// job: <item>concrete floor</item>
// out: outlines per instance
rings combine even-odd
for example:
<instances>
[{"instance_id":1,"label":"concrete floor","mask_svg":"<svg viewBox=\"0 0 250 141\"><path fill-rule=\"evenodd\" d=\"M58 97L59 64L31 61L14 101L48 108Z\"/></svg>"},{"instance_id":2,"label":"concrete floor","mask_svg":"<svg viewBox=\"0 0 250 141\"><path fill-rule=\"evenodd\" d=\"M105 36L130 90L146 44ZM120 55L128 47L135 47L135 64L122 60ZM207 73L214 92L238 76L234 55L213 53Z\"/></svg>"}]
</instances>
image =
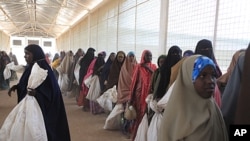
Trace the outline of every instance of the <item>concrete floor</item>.
<instances>
[{"instance_id":1,"label":"concrete floor","mask_svg":"<svg viewBox=\"0 0 250 141\"><path fill-rule=\"evenodd\" d=\"M81 107L76 106L75 98L72 98L64 97L64 101L70 129L71 137L71 141L122 141L129 140L119 131L104 130L103 128L107 114L94 115L88 112L83 112ZM0 91L0 126L1 126L7 116L16 104L17 102L17 98L16 94L13 93L11 97L8 96L7 91ZM11 82L11 84L15 84L17 82Z\"/></svg>"}]
</instances>

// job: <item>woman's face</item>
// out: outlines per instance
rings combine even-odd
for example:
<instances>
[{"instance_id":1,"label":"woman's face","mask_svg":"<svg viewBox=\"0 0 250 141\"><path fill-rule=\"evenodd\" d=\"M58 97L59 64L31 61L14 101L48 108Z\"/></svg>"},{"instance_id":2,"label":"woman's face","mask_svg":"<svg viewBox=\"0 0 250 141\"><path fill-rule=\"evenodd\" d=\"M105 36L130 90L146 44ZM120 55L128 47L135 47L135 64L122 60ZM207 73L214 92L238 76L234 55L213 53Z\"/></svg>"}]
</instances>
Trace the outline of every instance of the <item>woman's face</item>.
<instances>
[{"instance_id":1,"label":"woman's face","mask_svg":"<svg viewBox=\"0 0 250 141\"><path fill-rule=\"evenodd\" d=\"M33 62L33 54L27 50L25 50L24 54L25 52L25 56L24 57L27 63L30 64Z\"/></svg>"},{"instance_id":2,"label":"woman's face","mask_svg":"<svg viewBox=\"0 0 250 141\"><path fill-rule=\"evenodd\" d=\"M111 54L110 57L111 60L114 61L116 56L115 54Z\"/></svg>"},{"instance_id":3,"label":"woman's face","mask_svg":"<svg viewBox=\"0 0 250 141\"><path fill-rule=\"evenodd\" d=\"M135 55L134 57L134 55L130 55L128 56L129 58L129 62L133 62L134 60Z\"/></svg>"},{"instance_id":4,"label":"woman's face","mask_svg":"<svg viewBox=\"0 0 250 141\"><path fill-rule=\"evenodd\" d=\"M152 61L152 53L150 52L146 52L145 55L144 59L145 63L148 63Z\"/></svg>"},{"instance_id":5,"label":"woman's face","mask_svg":"<svg viewBox=\"0 0 250 141\"><path fill-rule=\"evenodd\" d=\"M158 65L159 65L160 68L163 64L165 60L165 58L160 58L159 61Z\"/></svg>"},{"instance_id":6,"label":"woman's face","mask_svg":"<svg viewBox=\"0 0 250 141\"><path fill-rule=\"evenodd\" d=\"M197 92L202 98L206 99L211 97L214 93L215 86L216 82L216 73L213 67L211 66L206 66L200 73L196 80L195 80L193 84L194 84L194 87Z\"/></svg>"},{"instance_id":7,"label":"woman's face","mask_svg":"<svg viewBox=\"0 0 250 141\"><path fill-rule=\"evenodd\" d=\"M119 61L120 63L123 62L124 58L125 58L124 54L120 53L118 53L117 56L118 63Z\"/></svg>"}]
</instances>

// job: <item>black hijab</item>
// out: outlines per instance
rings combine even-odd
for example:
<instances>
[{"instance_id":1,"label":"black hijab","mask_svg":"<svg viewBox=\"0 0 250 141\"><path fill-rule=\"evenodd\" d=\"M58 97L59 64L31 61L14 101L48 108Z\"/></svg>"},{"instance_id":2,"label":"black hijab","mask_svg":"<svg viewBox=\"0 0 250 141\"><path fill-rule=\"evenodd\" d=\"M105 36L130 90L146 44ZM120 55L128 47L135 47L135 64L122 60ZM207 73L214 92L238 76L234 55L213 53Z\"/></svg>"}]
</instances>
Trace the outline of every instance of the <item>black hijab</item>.
<instances>
[{"instance_id":1,"label":"black hijab","mask_svg":"<svg viewBox=\"0 0 250 141\"><path fill-rule=\"evenodd\" d=\"M216 68L217 78L221 76L222 74L222 73L219 67L215 58L213 50L212 43L211 41L206 39L204 39L200 40L197 44L195 49L195 53L193 54L198 54L206 56L213 60L216 65Z\"/></svg>"},{"instance_id":2,"label":"black hijab","mask_svg":"<svg viewBox=\"0 0 250 141\"><path fill-rule=\"evenodd\" d=\"M169 50L166 58L164 62L160 68L160 75L158 87L155 94L154 93L154 98L158 99L163 97L166 92L167 89L169 84L171 73L171 67L173 66L181 59L182 55L182 50L177 46L172 46Z\"/></svg>"},{"instance_id":3,"label":"black hijab","mask_svg":"<svg viewBox=\"0 0 250 141\"><path fill-rule=\"evenodd\" d=\"M80 64L79 76L79 80L80 86L82 86L82 82L84 78L85 74L86 75L88 68L90 64L94 58L94 55L95 49L90 47L87 51L83 58L81 59Z\"/></svg>"},{"instance_id":4,"label":"black hijab","mask_svg":"<svg viewBox=\"0 0 250 141\"><path fill-rule=\"evenodd\" d=\"M23 74L20 79L19 83L17 85L18 102L19 102L25 97L27 93L27 89L28 81L34 63L36 63L42 68L48 71L48 75L42 84L40 85L35 89L36 91L35 97L41 109L44 119L46 131L47 133L48 141L70 141L70 136L67 118L61 92L56 79L52 70L45 58L45 55L41 47L37 45L33 44L29 45L24 49L34 54L33 55L33 60L31 64L28 64Z\"/></svg>"}]
</instances>

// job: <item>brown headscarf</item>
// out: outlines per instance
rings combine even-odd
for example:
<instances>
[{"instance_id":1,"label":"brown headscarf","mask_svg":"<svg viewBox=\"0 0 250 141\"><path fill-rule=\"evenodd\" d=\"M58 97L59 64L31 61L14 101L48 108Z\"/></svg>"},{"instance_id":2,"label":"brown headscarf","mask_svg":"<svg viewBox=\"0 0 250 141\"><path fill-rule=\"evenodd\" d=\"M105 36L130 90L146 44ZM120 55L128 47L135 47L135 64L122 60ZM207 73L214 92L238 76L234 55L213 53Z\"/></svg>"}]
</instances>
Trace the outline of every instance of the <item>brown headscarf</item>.
<instances>
[{"instance_id":1,"label":"brown headscarf","mask_svg":"<svg viewBox=\"0 0 250 141\"><path fill-rule=\"evenodd\" d=\"M241 49L241 50L236 51L233 56L230 64L227 70L227 72L217 79L218 84L219 83L226 84L229 78L230 77L233 70L237 62L239 57L241 54L241 53L245 52L245 49Z\"/></svg>"},{"instance_id":2,"label":"brown headscarf","mask_svg":"<svg viewBox=\"0 0 250 141\"><path fill-rule=\"evenodd\" d=\"M74 60L73 59L73 53L70 51L68 51L65 56L64 58L58 67L56 68L58 72L63 73L61 74L66 74L71 75L69 73L72 66Z\"/></svg>"},{"instance_id":3,"label":"brown headscarf","mask_svg":"<svg viewBox=\"0 0 250 141\"><path fill-rule=\"evenodd\" d=\"M122 66L119 77L118 84L119 86L117 92L118 92L117 99L117 103L124 103L128 101L130 97L130 85L132 81L132 79L133 71L137 63L135 55L133 54L131 55L134 55L134 59L131 63L130 59L130 55L132 54L128 54Z\"/></svg>"},{"instance_id":4,"label":"brown headscarf","mask_svg":"<svg viewBox=\"0 0 250 141\"><path fill-rule=\"evenodd\" d=\"M192 76L194 63L197 57L201 55L195 55L189 57L185 59L181 66L180 71L173 87L172 93L166 106L163 115L162 121L158 135L158 141L175 141L179 140L192 141L226 141L228 140L225 127L222 116L213 98L205 99L198 95L194 87L192 80Z\"/></svg>"},{"instance_id":5,"label":"brown headscarf","mask_svg":"<svg viewBox=\"0 0 250 141\"><path fill-rule=\"evenodd\" d=\"M118 82L120 71L126 57L126 56L125 52L121 51L118 51L115 59L111 66L108 78L107 87L106 85L106 90L112 88L113 86L118 84ZM118 60L118 56L119 56L122 55L124 56L124 58L123 62L119 62ZM118 85L117 88L119 87Z\"/></svg>"},{"instance_id":6,"label":"brown headscarf","mask_svg":"<svg viewBox=\"0 0 250 141\"><path fill-rule=\"evenodd\" d=\"M179 69L184 61L187 57L184 57L179 61L172 67L171 68L171 74L169 84L167 88L167 89L173 84L176 79L179 72Z\"/></svg>"}]
</instances>

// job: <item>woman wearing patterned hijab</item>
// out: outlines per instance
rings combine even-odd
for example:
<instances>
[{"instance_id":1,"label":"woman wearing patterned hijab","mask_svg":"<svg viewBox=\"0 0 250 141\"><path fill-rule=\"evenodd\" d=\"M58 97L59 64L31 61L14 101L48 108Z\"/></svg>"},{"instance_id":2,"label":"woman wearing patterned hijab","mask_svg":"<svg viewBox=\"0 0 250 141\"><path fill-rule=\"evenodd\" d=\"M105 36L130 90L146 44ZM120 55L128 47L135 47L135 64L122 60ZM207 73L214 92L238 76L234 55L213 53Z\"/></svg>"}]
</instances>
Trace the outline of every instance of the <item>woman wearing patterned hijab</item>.
<instances>
[{"instance_id":1,"label":"woman wearing patterned hijab","mask_svg":"<svg viewBox=\"0 0 250 141\"><path fill-rule=\"evenodd\" d=\"M158 141L175 141L179 140L192 141L228 141L225 125L220 111L213 98L212 97L216 83L216 78L215 65L212 60L207 57L198 55L194 55L187 58L183 62L173 88L172 93L166 106L163 115L158 134Z\"/></svg>"},{"instance_id":2,"label":"woman wearing patterned hijab","mask_svg":"<svg viewBox=\"0 0 250 141\"><path fill-rule=\"evenodd\" d=\"M206 39L203 39L198 42L195 50L195 54L198 54L203 55L211 59L212 59L216 66L216 78L219 78L222 74L222 73L219 67L215 58L212 46L212 42ZM221 106L221 93L219 89L218 85L216 85L215 89L215 93L214 96L216 103L217 101L218 106Z\"/></svg>"},{"instance_id":3,"label":"woman wearing patterned hijab","mask_svg":"<svg viewBox=\"0 0 250 141\"><path fill-rule=\"evenodd\" d=\"M17 90L18 102L19 102L25 97L27 93L27 89L28 81L34 63L36 63L43 69L48 70L48 75L42 84L38 87L32 91L32 93L36 99L41 109L43 116L48 139L48 141L70 141L70 136L68 124L64 104L61 92L56 79L50 66L45 59L45 55L41 47L37 45L32 44L25 47L25 59L28 64L17 85L15 85L9 90L8 94L10 95L12 91Z\"/></svg>"},{"instance_id":4,"label":"woman wearing patterned hijab","mask_svg":"<svg viewBox=\"0 0 250 141\"><path fill-rule=\"evenodd\" d=\"M134 106L137 113L137 117L136 117L135 121L132 126L132 140L134 140L137 132L138 127L142 119L146 109L146 104L145 100L148 95L150 91L150 83L151 77L153 73L156 69L157 68L155 64L151 63L152 57L152 53L148 50L144 50L141 57L141 62L136 66L133 74L132 81L130 88L131 89L130 94L130 103Z\"/></svg>"}]
</instances>

